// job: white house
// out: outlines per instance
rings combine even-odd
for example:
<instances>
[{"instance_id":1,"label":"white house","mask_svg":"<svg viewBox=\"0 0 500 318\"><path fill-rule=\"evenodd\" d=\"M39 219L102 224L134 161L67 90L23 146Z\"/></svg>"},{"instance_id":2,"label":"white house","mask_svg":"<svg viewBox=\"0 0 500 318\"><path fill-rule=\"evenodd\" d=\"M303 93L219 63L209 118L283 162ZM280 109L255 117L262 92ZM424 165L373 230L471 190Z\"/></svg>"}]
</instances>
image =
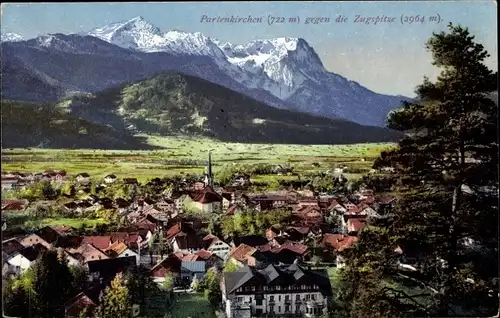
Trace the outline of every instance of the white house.
<instances>
[{"instance_id":1,"label":"white house","mask_svg":"<svg viewBox=\"0 0 500 318\"><path fill-rule=\"evenodd\" d=\"M292 316L319 317L327 312L332 294L332 288L325 271L319 272L306 270L296 264L286 267L281 267L270 265L263 269L258 269L246 266L233 273L225 273L221 283L222 297L227 317L232 318L264 316L270 315L283 316Z\"/></svg>"},{"instance_id":2,"label":"white house","mask_svg":"<svg viewBox=\"0 0 500 318\"><path fill-rule=\"evenodd\" d=\"M193 198L194 203L202 212L209 213L218 213L222 212L222 204L223 198L209 186L207 186Z\"/></svg>"},{"instance_id":3,"label":"white house","mask_svg":"<svg viewBox=\"0 0 500 318\"><path fill-rule=\"evenodd\" d=\"M113 174L109 174L111 175L108 175L104 177L104 181L106 184L110 184L116 182L117 180L117 176Z\"/></svg>"},{"instance_id":4,"label":"white house","mask_svg":"<svg viewBox=\"0 0 500 318\"><path fill-rule=\"evenodd\" d=\"M9 272L15 275L19 275L30 267L36 260L39 254L43 251L48 250L41 244L34 244L36 245L26 247L18 252L11 255L6 261L8 268L8 272Z\"/></svg>"},{"instance_id":5,"label":"white house","mask_svg":"<svg viewBox=\"0 0 500 318\"><path fill-rule=\"evenodd\" d=\"M207 250L213 253L225 261L228 257L231 249L231 246L217 237L213 235L209 234L203 238L203 241L206 246L206 250Z\"/></svg>"},{"instance_id":6,"label":"white house","mask_svg":"<svg viewBox=\"0 0 500 318\"><path fill-rule=\"evenodd\" d=\"M90 175L87 173L81 173L76 176L76 181L79 183L86 183L90 182Z\"/></svg>"}]
</instances>

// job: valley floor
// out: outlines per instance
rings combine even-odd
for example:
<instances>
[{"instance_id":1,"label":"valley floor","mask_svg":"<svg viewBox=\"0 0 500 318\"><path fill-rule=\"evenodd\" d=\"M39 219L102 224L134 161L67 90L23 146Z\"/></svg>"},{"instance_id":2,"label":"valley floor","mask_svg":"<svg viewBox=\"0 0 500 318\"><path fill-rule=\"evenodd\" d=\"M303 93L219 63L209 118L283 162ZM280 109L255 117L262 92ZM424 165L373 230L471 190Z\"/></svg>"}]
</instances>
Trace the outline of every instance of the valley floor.
<instances>
[{"instance_id":1,"label":"valley floor","mask_svg":"<svg viewBox=\"0 0 500 318\"><path fill-rule=\"evenodd\" d=\"M293 165L295 172L302 173L330 170L339 165L348 166L346 178L355 178L367 173L370 169L374 159L384 150L390 148L394 144L387 143L340 145L303 145L227 143L201 138L166 137L148 136L148 143L163 148L159 150L147 151L93 150L89 149L45 149L37 148L15 149L2 149L2 171L36 172L53 169L64 170L70 174L76 174L84 172L99 178L111 173L116 174L118 178L137 178L140 182L156 177L184 174L200 174L204 172L208 151L212 149L212 159L215 172L227 166L238 164L254 164ZM261 175L256 177L255 181L269 182L277 176L271 176ZM295 176L280 176L281 179L295 179Z\"/></svg>"}]
</instances>

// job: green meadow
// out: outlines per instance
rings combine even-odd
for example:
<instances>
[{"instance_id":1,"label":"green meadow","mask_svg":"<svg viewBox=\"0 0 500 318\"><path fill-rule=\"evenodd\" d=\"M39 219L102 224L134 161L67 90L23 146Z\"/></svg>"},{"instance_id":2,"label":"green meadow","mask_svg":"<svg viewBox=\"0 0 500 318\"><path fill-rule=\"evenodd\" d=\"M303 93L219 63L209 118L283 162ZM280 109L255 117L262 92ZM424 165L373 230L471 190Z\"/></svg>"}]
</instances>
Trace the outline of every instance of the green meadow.
<instances>
[{"instance_id":1,"label":"green meadow","mask_svg":"<svg viewBox=\"0 0 500 318\"><path fill-rule=\"evenodd\" d=\"M207 159L209 150L211 150L214 169L215 173L226 166L242 164L248 165L257 164L280 164L294 167L294 171L299 172L328 171L339 165L344 165L358 174L360 170L365 172L369 170L375 158L384 150L390 149L394 145L390 143L356 144L344 145L301 145L265 144L227 143L204 138L170 137L148 136L148 143L163 148L159 150L146 151L75 149L52 149L30 148L16 149L10 148L2 150L2 171L37 172L53 169L64 170L71 175L86 172L95 178L101 178L108 174L114 173L120 178L128 177L137 178L142 181L157 177L187 174L202 174L205 168L204 163ZM255 181L267 181L276 177L275 176L255 176ZM279 176L283 179L295 177Z\"/></svg>"}]
</instances>

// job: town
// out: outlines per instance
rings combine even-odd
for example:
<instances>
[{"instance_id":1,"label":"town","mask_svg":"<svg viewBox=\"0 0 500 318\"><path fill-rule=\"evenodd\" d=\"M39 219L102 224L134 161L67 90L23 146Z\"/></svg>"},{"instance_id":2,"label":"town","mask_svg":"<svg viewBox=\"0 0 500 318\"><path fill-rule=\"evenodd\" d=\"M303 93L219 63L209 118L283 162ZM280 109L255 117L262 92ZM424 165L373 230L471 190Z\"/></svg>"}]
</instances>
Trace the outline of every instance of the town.
<instances>
[{"instance_id":1,"label":"town","mask_svg":"<svg viewBox=\"0 0 500 318\"><path fill-rule=\"evenodd\" d=\"M135 178L119 178L113 174L105 176L103 180L95 180L85 172L70 177L63 171L48 171L39 174L17 173L2 173L2 186L5 191L24 192L41 184L46 184L41 195L53 200L32 201L16 198L4 200L2 206L4 237L2 244L4 276L19 277L32 266L41 252L52 249L67 259L69 266L83 267L88 278L83 287L69 292L75 297L64 305L66 317L77 317L85 309L92 312L99 304L99 294L117 274L138 267L160 286L170 281L172 290L194 290L214 270L221 294L215 307L220 309L229 317L259 317L274 313L283 315L292 314L319 317L327 313L331 304L332 288L327 272L328 268L341 268L344 264L341 252L354 246L362 229L389 216L396 197L374 193L372 189L359 189L337 193L319 193L309 188L289 189L260 193L245 192L251 184L251 176L244 173L233 173L228 186L217 186L212 171L212 161L209 153L206 175L200 177L175 181L156 178L141 186ZM26 233L13 233L11 238L5 239L10 227L9 220L22 212L41 213L48 210L74 218L104 217L106 222L89 229L83 226L76 228L69 226L41 226ZM345 180L341 174L331 180L332 184ZM57 195L64 197L66 203L57 206ZM58 186L67 190L56 194ZM401 248L394 252L403 254Z\"/></svg>"}]
</instances>

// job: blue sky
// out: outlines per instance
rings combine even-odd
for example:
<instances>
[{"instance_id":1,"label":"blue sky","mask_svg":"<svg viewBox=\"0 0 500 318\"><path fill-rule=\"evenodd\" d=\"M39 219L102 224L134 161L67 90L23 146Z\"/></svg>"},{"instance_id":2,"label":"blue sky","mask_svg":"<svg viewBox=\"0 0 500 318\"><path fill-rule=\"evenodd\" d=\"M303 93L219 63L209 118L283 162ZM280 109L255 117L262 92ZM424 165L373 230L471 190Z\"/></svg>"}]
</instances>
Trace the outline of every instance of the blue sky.
<instances>
[{"instance_id":1,"label":"blue sky","mask_svg":"<svg viewBox=\"0 0 500 318\"><path fill-rule=\"evenodd\" d=\"M71 33L84 31L113 22L128 20L140 15L163 31L174 29L191 32L201 32L205 35L234 43L243 43L251 40L278 37L302 37L315 49L328 70L342 75L380 93L413 95L414 87L420 83L424 75L435 78L439 71L430 65L431 55L425 50L424 43L433 32L444 30L449 21L467 26L480 42L484 45L491 55L487 62L491 69L497 70L497 10L493 0L485 1L476 1L382 2L282 2L156 3L104 3L2 4L2 33L13 32L29 38L48 33ZM247 24L199 23L202 15L213 17L240 16L264 17L267 22L267 16L300 17L302 22L308 17L328 17L333 21L339 14L348 17L347 23L305 24ZM367 16L385 15L395 17L397 23L370 25L352 23L356 15ZM401 14L409 16L418 15L426 17L439 14L443 21L439 24L431 23L404 25L399 24Z\"/></svg>"}]
</instances>

